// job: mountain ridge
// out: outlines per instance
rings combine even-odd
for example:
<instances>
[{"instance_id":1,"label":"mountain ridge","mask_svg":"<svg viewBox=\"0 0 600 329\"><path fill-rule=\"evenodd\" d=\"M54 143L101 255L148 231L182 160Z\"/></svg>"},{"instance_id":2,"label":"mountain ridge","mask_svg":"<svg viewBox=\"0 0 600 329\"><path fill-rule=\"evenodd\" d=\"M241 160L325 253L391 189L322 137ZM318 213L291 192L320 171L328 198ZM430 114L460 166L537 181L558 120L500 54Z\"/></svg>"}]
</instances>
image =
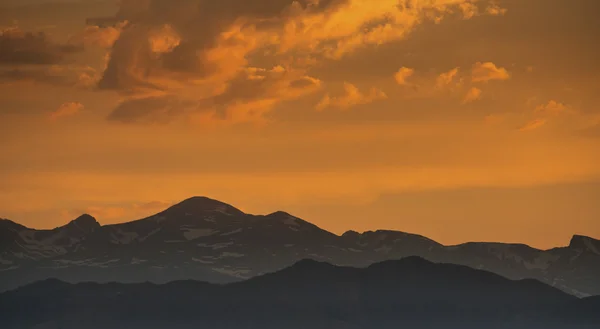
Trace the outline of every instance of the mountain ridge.
<instances>
[{"instance_id":1,"label":"mountain ridge","mask_svg":"<svg viewBox=\"0 0 600 329\"><path fill-rule=\"evenodd\" d=\"M46 328L51 329L93 329L108 328L123 329L162 328L185 329L204 327L219 329L230 328L318 328L337 329L396 328L400 325L417 329L433 328L460 329L490 328L501 329L580 329L597 327L600 323L600 315L597 311L600 299L579 299L535 280L514 281L490 272L478 270L459 265L434 263L419 257L408 257L374 264L366 268L342 267L319 261L304 259L284 269L242 281L223 285L192 281L179 281L163 284L143 283L135 284L113 283L69 283L54 279L48 279L0 294L0 321L6 329Z\"/></svg>"},{"instance_id":2,"label":"mountain ridge","mask_svg":"<svg viewBox=\"0 0 600 329\"><path fill-rule=\"evenodd\" d=\"M287 267L304 258L309 258L342 266L356 266L365 267L381 261L417 256L439 263L452 263L490 271L511 279L537 279L578 296L600 295L600 254L596 252L596 239L575 235L568 246L542 250L522 244L471 242L447 246L421 235L391 230L368 231L361 233L350 231L337 235L284 211L278 211L265 215L250 215L224 202L204 197L191 197L151 216L125 223L102 225L93 217L85 214L66 224L51 230L35 230L10 221L0 221L0 291L54 276L71 282L92 281L144 282L148 281L161 283L176 280L194 279L218 283L224 283L246 279Z\"/></svg>"}]
</instances>

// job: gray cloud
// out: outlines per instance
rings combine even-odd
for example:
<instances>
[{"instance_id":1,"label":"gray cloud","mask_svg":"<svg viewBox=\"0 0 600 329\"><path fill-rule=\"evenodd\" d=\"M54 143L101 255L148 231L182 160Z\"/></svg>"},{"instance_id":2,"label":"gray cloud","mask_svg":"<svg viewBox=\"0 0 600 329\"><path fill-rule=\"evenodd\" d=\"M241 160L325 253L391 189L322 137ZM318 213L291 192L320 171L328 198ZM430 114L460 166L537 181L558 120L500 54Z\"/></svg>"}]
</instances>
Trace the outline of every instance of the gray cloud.
<instances>
[{"instance_id":1,"label":"gray cloud","mask_svg":"<svg viewBox=\"0 0 600 329\"><path fill-rule=\"evenodd\" d=\"M66 55L72 54L83 50L81 46L64 44L57 44L50 41L45 33L41 33L24 32L17 28L10 28L0 31L0 64L7 65L19 64L40 65L48 65L62 63L65 59Z\"/></svg>"}]
</instances>

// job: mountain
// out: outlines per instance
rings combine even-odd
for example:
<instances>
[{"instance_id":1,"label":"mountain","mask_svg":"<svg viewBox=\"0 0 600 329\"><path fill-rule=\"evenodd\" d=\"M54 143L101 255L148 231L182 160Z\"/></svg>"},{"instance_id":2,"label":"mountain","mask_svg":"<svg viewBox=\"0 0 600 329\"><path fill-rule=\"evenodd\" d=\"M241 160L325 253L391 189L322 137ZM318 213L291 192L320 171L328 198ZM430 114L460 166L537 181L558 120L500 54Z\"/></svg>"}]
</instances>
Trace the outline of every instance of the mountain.
<instances>
[{"instance_id":1,"label":"mountain","mask_svg":"<svg viewBox=\"0 0 600 329\"><path fill-rule=\"evenodd\" d=\"M453 246L445 246L423 236L394 231L380 231L359 233L350 231L338 236L285 212L277 212L267 215L251 215L223 202L203 197L193 197L150 217L121 224L101 226L92 216L84 215L64 226L50 230L34 230L8 220L0 220L0 292L51 277L74 283L83 281L132 283L149 281L156 283L191 279L217 283L227 283L246 279L282 269L307 258L343 266L365 267L378 262L413 256L419 256L434 262L459 264L496 273L514 280L529 278L536 279L574 295L581 297L600 294L600 241L585 236L574 236L569 246L547 250L538 250L525 245L494 243L469 243Z\"/></svg>"},{"instance_id":2,"label":"mountain","mask_svg":"<svg viewBox=\"0 0 600 329\"><path fill-rule=\"evenodd\" d=\"M473 329L478 328L509 329L570 329L599 328L600 316L598 299L580 299L534 280L512 281L495 274L458 265L432 263L417 257L409 257L401 260L377 263L365 268L340 267L312 260L303 260L285 269L240 282L220 285L191 281L181 281L158 285L149 283L133 284L67 283L54 279L38 282L0 295L0 322L3 328L89 329L112 328L116 329L261 328L324 328L331 329L352 328Z\"/></svg>"}]
</instances>

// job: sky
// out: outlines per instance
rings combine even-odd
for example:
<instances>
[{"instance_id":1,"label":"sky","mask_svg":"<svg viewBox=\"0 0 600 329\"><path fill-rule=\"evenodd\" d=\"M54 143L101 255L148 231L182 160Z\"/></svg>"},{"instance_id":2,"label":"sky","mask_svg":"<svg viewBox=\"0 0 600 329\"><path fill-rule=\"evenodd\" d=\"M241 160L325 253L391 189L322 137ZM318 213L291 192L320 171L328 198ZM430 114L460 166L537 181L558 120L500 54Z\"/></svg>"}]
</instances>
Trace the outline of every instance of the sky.
<instances>
[{"instance_id":1,"label":"sky","mask_svg":"<svg viewBox=\"0 0 600 329\"><path fill-rule=\"evenodd\" d=\"M34 228L54 228L88 212L104 225L143 218L191 196L206 196L229 203L248 213L265 214L282 209L340 235L347 230L393 229L421 234L446 244L474 241L522 242L541 248L567 245L573 233L600 238L600 113L600 19L600 1L593 0L141 0L0 0L0 216Z\"/></svg>"}]
</instances>

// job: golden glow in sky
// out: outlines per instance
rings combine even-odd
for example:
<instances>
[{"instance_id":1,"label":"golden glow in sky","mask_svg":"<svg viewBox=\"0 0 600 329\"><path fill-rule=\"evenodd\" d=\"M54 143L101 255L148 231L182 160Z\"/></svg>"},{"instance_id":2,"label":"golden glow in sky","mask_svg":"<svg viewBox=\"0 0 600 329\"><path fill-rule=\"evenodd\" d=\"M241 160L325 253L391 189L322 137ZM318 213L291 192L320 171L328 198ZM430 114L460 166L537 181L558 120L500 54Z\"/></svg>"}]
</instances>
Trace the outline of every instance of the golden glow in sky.
<instances>
[{"instance_id":1,"label":"golden glow in sky","mask_svg":"<svg viewBox=\"0 0 600 329\"><path fill-rule=\"evenodd\" d=\"M472 240L523 242L542 247L565 245L572 234L600 235L600 139L600 47L598 43L600 2L581 0L248 0L97 0L4 0L0 5L0 215L35 228L55 227L87 211L104 224L141 218L195 194L212 197L257 214L283 209L333 232L386 228L419 233L448 244Z\"/></svg>"}]
</instances>

